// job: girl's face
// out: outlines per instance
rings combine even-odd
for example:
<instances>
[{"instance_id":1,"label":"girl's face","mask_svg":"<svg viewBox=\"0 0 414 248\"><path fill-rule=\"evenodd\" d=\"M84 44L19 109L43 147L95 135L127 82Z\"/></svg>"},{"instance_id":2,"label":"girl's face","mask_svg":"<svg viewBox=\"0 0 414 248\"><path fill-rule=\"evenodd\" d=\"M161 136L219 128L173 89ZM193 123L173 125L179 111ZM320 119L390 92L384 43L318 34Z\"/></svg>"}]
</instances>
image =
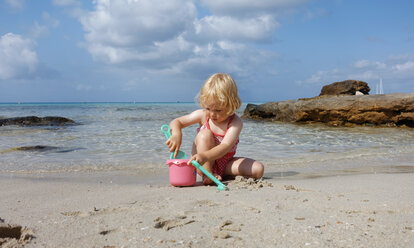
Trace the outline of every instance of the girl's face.
<instances>
[{"instance_id":1,"label":"girl's face","mask_svg":"<svg viewBox=\"0 0 414 248\"><path fill-rule=\"evenodd\" d=\"M213 122L218 123L218 124L223 122L226 121L229 116L227 113L226 109L222 106L218 104L208 103L210 104L205 104L205 110L206 110L209 117Z\"/></svg>"}]
</instances>

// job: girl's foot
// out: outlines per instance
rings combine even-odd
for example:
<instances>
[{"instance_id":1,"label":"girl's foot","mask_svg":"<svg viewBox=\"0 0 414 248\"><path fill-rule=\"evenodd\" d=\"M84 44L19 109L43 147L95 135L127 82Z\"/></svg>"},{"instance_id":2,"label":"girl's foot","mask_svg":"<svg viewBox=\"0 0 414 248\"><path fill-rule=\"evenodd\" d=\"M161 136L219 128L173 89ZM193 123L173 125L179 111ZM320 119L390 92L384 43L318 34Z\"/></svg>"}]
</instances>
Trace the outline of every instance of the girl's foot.
<instances>
[{"instance_id":1,"label":"girl's foot","mask_svg":"<svg viewBox=\"0 0 414 248\"><path fill-rule=\"evenodd\" d=\"M203 176L203 180L202 178L203 184L204 185L209 185L213 184L213 181L208 177L204 175ZM222 177L219 175L214 173L213 176L220 181L222 181Z\"/></svg>"}]
</instances>

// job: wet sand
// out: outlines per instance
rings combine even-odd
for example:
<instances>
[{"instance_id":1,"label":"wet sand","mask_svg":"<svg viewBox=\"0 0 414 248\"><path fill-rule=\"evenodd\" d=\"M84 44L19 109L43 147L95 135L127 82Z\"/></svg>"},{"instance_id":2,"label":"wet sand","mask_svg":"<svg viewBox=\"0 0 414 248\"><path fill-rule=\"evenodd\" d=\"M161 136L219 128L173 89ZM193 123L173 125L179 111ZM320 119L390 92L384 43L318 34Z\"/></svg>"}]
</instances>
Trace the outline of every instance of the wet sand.
<instances>
[{"instance_id":1,"label":"wet sand","mask_svg":"<svg viewBox=\"0 0 414 248\"><path fill-rule=\"evenodd\" d=\"M16 245L26 243L25 247L292 247L411 247L414 243L414 173L373 173L307 178L289 179L275 176L259 181L241 179L226 181L231 191L217 191L216 186L172 187L167 182L151 184L120 183L119 177L98 177L85 180L85 174L79 175L73 174L64 176L29 178L5 177L0 178L0 225L7 227L0 230L0 243ZM8 234L7 229L17 225L30 231L28 239L19 241L15 238L4 239Z\"/></svg>"}]
</instances>

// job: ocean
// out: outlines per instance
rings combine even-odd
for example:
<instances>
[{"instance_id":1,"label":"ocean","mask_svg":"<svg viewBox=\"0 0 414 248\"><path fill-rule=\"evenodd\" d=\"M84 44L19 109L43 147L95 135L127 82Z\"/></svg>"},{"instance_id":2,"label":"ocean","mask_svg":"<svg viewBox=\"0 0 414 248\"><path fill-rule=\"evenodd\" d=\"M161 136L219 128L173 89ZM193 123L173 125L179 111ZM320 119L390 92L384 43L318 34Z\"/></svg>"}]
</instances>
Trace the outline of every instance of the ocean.
<instances>
[{"instance_id":1,"label":"ocean","mask_svg":"<svg viewBox=\"0 0 414 248\"><path fill-rule=\"evenodd\" d=\"M196 103L21 103L2 103L0 107L0 118L31 116L62 116L73 120L78 124L66 126L37 126L33 127L7 126L0 126L0 173L11 175L38 174L80 172L132 171L138 175L141 171L150 170L168 172L165 162L170 156L165 144L165 136L160 132L161 125L169 123L172 119L200 108ZM245 120L236 156L250 157L263 162L265 166L265 177L288 177L332 175L360 173L387 173L414 172L414 128L354 127L331 127L320 124L309 124L305 125L251 120ZM182 150L189 155L197 126L192 126L183 130L183 139ZM47 149L21 151L12 148L28 146L47 146ZM244 104L236 113L241 116L246 105Z\"/></svg>"}]
</instances>

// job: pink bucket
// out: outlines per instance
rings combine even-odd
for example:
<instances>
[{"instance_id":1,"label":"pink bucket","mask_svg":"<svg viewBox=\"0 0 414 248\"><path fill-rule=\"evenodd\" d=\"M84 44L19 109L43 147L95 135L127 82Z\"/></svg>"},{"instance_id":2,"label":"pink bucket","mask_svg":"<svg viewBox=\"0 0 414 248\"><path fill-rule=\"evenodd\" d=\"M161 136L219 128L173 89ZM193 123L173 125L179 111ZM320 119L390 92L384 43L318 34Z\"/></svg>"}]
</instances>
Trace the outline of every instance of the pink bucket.
<instances>
[{"instance_id":1,"label":"pink bucket","mask_svg":"<svg viewBox=\"0 0 414 248\"><path fill-rule=\"evenodd\" d=\"M171 159L166 161L166 165L170 166L169 167L169 176L170 184L174 186L191 186L195 185L196 181L196 169L195 167L191 165L187 165L188 159Z\"/></svg>"}]
</instances>

